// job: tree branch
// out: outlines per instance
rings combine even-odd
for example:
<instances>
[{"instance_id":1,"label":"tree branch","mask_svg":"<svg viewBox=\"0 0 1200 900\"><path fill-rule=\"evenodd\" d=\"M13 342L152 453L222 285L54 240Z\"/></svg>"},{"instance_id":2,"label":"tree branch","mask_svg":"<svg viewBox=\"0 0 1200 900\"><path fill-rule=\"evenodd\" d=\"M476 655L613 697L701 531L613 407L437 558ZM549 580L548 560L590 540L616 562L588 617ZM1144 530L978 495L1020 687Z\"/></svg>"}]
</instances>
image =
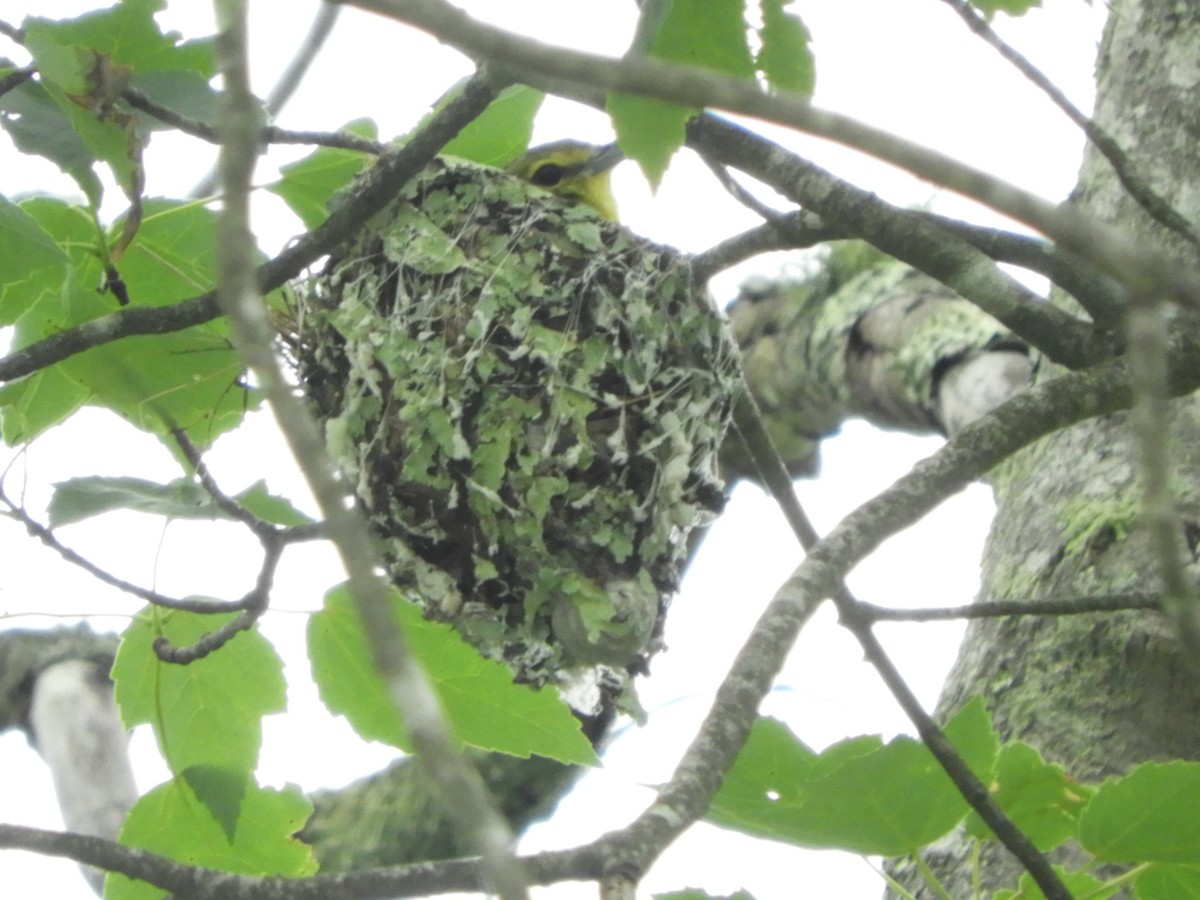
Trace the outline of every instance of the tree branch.
<instances>
[{"instance_id":1,"label":"tree branch","mask_svg":"<svg viewBox=\"0 0 1200 900\"><path fill-rule=\"evenodd\" d=\"M230 321L232 340L249 368L254 372L325 519L327 530L347 572L350 590L370 646L374 662L433 787L466 840L480 852L485 883L504 900L523 900L527 895L525 877L512 852L513 836L478 774L460 752L430 682L410 652L395 616L381 555L363 514L350 499L345 481L339 478L317 423L283 375L272 349L274 333L259 292L252 254L253 241L249 223L249 199L253 169L257 156L257 104L249 88L245 0L224 0L217 4L219 22L218 55L224 80L223 143L219 164L223 211L218 225L219 303Z\"/></svg>"},{"instance_id":2,"label":"tree branch","mask_svg":"<svg viewBox=\"0 0 1200 900\"><path fill-rule=\"evenodd\" d=\"M550 46L474 20L443 0L346 0L352 4L419 27L474 58L489 59L514 70L525 82L555 90L566 84L641 95L693 107L711 107L778 123L849 146L973 199L1030 226L1136 290L1200 310L1200 274L1170 258L1155 245L1072 209L1058 206L937 151L926 148L850 118L813 107L806 96L783 91L767 93L755 82L721 75L700 67L668 63L636 55L615 59Z\"/></svg>"},{"instance_id":3,"label":"tree branch","mask_svg":"<svg viewBox=\"0 0 1200 900\"><path fill-rule=\"evenodd\" d=\"M970 29L991 46L1055 104L1086 136L1110 164L1118 179L1133 199L1156 221L1200 250L1200 236L1189 221L1135 171L1127 154L1114 138L1074 105L1059 88L1021 54L999 37L982 15L965 0L944 0L964 21Z\"/></svg>"},{"instance_id":4,"label":"tree branch","mask_svg":"<svg viewBox=\"0 0 1200 900\"><path fill-rule=\"evenodd\" d=\"M425 897L439 893L487 890L478 859L462 859L342 873L320 874L305 879L248 876L191 866L151 852L84 835L0 823L0 848L23 849L44 855L70 858L77 862L126 875L194 900L365 900L407 897ZM599 842L571 850L546 852L520 859L532 884L545 885L571 880L597 880L603 875L605 842Z\"/></svg>"},{"instance_id":5,"label":"tree branch","mask_svg":"<svg viewBox=\"0 0 1200 900\"><path fill-rule=\"evenodd\" d=\"M819 243L850 237L844 230L827 225L814 213L804 210L798 210L791 213L776 216L763 224L719 243L692 257L691 264L694 275L701 282L705 282L719 272L757 255L772 251L809 248Z\"/></svg>"},{"instance_id":6,"label":"tree branch","mask_svg":"<svg viewBox=\"0 0 1200 900\"><path fill-rule=\"evenodd\" d=\"M0 504L7 508L9 517L21 523L29 534L59 555L64 561L81 569L101 581L121 591L153 604L172 609L178 609L205 614L212 614L236 611L244 608L240 601L227 602L197 599L173 598L118 578L60 542L51 529L35 520L22 508L16 504L0 488Z\"/></svg>"},{"instance_id":7,"label":"tree branch","mask_svg":"<svg viewBox=\"0 0 1200 900\"><path fill-rule=\"evenodd\" d=\"M872 620L858 615L862 604L850 592L843 579L850 565L838 576L832 595L842 623L858 641L868 662L874 667L933 755L967 802L1028 871L1048 898L1071 900L1071 896L1033 843L1006 814L924 708L885 652L872 630ZM760 413L747 388L739 399L735 411L735 424L742 439L746 443L764 481L806 553L810 554L820 541L818 533L800 504L783 460L775 450Z\"/></svg>"},{"instance_id":8,"label":"tree branch","mask_svg":"<svg viewBox=\"0 0 1200 900\"><path fill-rule=\"evenodd\" d=\"M759 707L804 623L809 619L824 597L837 595L843 575L893 533L909 525L1013 453L1048 433L1090 417L1129 408L1130 392L1125 362L1118 359L1089 372L1073 372L1029 389L971 425L885 491L851 513L811 549L802 563L777 593L749 636L717 693L713 706L668 784L661 789L655 802L629 828L602 839L625 866L641 872L676 836L703 814L749 733ZM1197 329L1182 323L1170 350L1171 392L1184 393L1200 387L1200 347L1189 335ZM1031 871L1046 896L1070 898L1035 849ZM922 735L943 764L951 757L938 747L935 732L922 729ZM977 809L987 809L992 801L985 790L965 795ZM905 711L920 719L924 714L918 705ZM1018 833L1013 843L1032 846ZM999 835L993 820L990 815L984 818ZM875 655L872 639L863 644ZM890 677L884 664L880 674Z\"/></svg>"},{"instance_id":9,"label":"tree branch","mask_svg":"<svg viewBox=\"0 0 1200 900\"><path fill-rule=\"evenodd\" d=\"M942 282L1051 358L1073 369L1107 356L1110 349L1095 340L1087 324L1046 303L998 269L994 262L971 244L954 236L927 217L900 211L763 138L711 116L700 116L689 125L689 139L709 154L775 186L796 203L819 214L825 223L858 235L881 250Z\"/></svg>"},{"instance_id":10,"label":"tree branch","mask_svg":"<svg viewBox=\"0 0 1200 900\"><path fill-rule=\"evenodd\" d=\"M1108 595L1096 595L1058 599L1027 599L1012 601L997 601L981 600L964 606L902 609L859 601L856 614L872 623L881 621L917 623L966 619L997 618L1011 616L1057 616L1104 613L1135 610L1142 611L1161 611L1162 604L1159 594L1123 593Z\"/></svg>"},{"instance_id":11,"label":"tree branch","mask_svg":"<svg viewBox=\"0 0 1200 900\"><path fill-rule=\"evenodd\" d=\"M387 145L345 132L320 132L287 130L272 126L263 126L259 132L259 140L264 144L307 144L359 151L376 155L383 152ZM129 87L122 92L121 96L130 106L184 133L213 144L220 144L220 139L215 127L203 121L189 117L157 102L138 89Z\"/></svg>"},{"instance_id":12,"label":"tree branch","mask_svg":"<svg viewBox=\"0 0 1200 900\"><path fill-rule=\"evenodd\" d=\"M259 288L265 292L279 287L346 240L398 193L404 184L430 161L448 140L487 107L505 83L481 71L466 84L460 94L436 112L404 145L389 148L366 173L362 174L321 225L297 239L258 270ZM164 307L129 307L61 331L0 358L0 383L17 379L96 346L131 336L174 332L215 319L221 314L213 291Z\"/></svg>"}]
</instances>

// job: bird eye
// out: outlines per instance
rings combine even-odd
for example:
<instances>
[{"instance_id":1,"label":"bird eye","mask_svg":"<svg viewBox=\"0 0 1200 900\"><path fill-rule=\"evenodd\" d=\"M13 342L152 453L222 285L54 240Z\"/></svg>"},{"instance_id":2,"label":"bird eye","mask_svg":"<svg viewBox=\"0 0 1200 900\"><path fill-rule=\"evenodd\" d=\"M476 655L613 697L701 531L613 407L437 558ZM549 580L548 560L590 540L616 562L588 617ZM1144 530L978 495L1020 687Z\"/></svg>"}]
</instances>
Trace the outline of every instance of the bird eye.
<instances>
[{"instance_id":1,"label":"bird eye","mask_svg":"<svg viewBox=\"0 0 1200 900\"><path fill-rule=\"evenodd\" d=\"M560 183L564 175L565 171L564 167L555 163L546 163L533 172L529 180L532 184L543 187L552 187Z\"/></svg>"}]
</instances>

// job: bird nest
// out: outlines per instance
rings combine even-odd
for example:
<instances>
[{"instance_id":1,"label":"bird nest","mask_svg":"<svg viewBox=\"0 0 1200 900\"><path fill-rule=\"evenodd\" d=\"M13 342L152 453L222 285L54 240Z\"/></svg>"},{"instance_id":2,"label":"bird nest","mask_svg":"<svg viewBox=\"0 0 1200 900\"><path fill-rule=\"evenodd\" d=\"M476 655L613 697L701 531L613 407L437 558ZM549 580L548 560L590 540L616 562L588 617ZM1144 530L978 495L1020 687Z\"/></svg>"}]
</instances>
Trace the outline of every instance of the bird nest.
<instances>
[{"instance_id":1,"label":"bird nest","mask_svg":"<svg viewBox=\"0 0 1200 900\"><path fill-rule=\"evenodd\" d=\"M440 160L432 165L334 257L300 297L296 322L299 372L333 454L382 540L393 580L432 617L451 622L485 654L508 662L522 680L539 681L579 664L635 670L658 645L666 602L676 588L689 532L721 509L724 488L716 473L716 456L728 423L739 363L725 324L679 254L636 237L582 205L570 204L493 170Z\"/></svg>"}]
</instances>

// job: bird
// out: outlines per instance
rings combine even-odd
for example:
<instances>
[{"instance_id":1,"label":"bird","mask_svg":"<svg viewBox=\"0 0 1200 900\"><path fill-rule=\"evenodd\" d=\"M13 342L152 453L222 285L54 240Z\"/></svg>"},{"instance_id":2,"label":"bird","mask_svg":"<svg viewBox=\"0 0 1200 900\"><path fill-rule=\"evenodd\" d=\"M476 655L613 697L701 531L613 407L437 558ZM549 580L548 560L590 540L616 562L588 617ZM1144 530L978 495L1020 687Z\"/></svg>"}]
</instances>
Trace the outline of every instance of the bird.
<instances>
[{"instance_id":1,"label":"bird","mask_svg":"<svg viewBox=\"0 0 1200 900\"><path fill-rule=\"evenodd\" d=\"M715 516L725 497L716 464L738 382L737 349L722 318L681 253L640 238L618 224L608 175L622 157L615 147L560 141L524 152L503 171L446 157L435 160L340 250L304 293L297 367L311 404L324 426L327 444L381 541L392 581L433 619L449 622L484 655L507 663L519 681L541 683L574 666L634 675L661 645L662 619L685 557L687 532Z\"/></svg>"},{"instance_id":2,"label":"bird","mask_svg":"<svg viewBox=\"0 0 1200 900\"><path fill-rule=\"evenodd\" d=\"M612 193L610 178L613 167L625 158L615 143L599 146L575 140L566 139L532 148L508 164L505 171L535 186L545 189L558 196L583 202L610 222L618 219L616 203Z\"/></svg>"}]
</instances>

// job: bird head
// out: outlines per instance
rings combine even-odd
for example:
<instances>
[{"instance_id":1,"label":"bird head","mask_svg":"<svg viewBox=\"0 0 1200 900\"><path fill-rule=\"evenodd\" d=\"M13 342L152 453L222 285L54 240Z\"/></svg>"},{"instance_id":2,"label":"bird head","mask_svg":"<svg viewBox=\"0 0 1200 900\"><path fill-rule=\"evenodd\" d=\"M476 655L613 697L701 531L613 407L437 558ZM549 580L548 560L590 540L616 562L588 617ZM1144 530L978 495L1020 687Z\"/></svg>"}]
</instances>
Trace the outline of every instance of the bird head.
<instances>
[{"instance_id":1,"label":"bird head","mask_svg":"<svg viewBox=\"0 0 1200 900\"><path fill-rule=\"evenodd\" d=\"M533 148L506 166L507 172L559 196L584 202L605 218L614 222L617 218L616 204L611 191L610 178L611 169L625 157L615 144L600 146L572 140L563 140Z\"/></svg>"}]
</instances>

